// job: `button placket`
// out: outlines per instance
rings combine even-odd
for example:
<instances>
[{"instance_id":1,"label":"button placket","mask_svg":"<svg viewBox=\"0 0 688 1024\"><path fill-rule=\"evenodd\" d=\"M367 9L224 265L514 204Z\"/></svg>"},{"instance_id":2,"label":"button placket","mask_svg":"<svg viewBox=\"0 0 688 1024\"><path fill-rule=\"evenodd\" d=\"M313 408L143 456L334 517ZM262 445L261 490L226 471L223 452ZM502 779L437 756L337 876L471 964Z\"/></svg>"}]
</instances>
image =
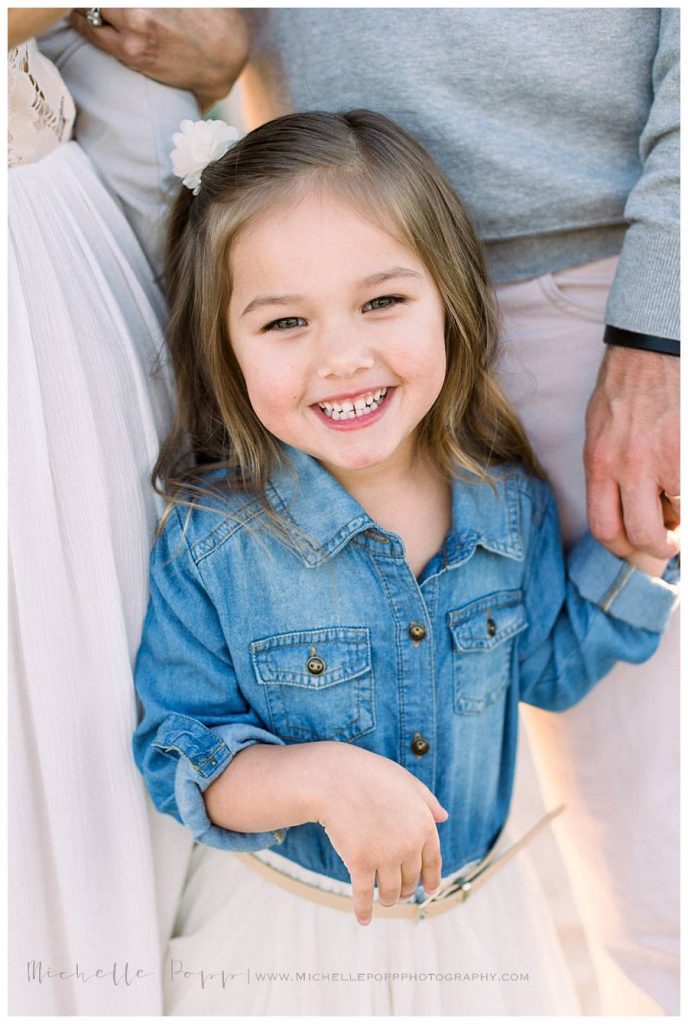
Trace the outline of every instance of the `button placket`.
<instances>
[{"instance_id":1,"label":"button placket","mask_svg":"<svg viewBox=\"0 0 688 1024\"><path fill-rule=\"evenodd\" d=\"M430 741L435 732L435 683L434 644L430 627L430 616L423 592L405 557L403 548L397 541L388 545L370 545L369 549L396 625L397 682L398 688L400 763L430 788L434 787L435 761ZM415 749L424 750L421 755L410 747L417 733L421 738Z\"/></svg>"}]
</instances>

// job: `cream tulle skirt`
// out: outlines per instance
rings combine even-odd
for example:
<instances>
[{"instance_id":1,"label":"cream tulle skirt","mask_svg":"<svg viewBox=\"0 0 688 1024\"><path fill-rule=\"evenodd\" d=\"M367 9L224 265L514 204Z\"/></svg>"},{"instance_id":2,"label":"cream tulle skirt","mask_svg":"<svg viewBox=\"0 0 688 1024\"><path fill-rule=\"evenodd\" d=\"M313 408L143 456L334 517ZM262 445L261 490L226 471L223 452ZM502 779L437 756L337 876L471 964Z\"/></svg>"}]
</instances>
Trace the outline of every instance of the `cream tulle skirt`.
<instances>
[{"instance_id":1,"label":"cream tulle skirt","mask_svg":"<svg viewBox=\"0 0 688 1024\"><path fill-rule=\"evenodd\" d=\"M149 809L145 788L130 754L136 715L132 668L146 606L149 549L158 511L148 479L172 410L169 386L155 365L162 342L163 304L149 268L124 217L77 144L70 141L38 162L9 170L9 332L10 748L9 767L10 835L10 1000L13 1014L105 1015L160 1014L162 1006L159 966L191 845L183 829ZM55 972L111 970L115 961L149 973L132 985L55 978L38 983L27 979L27 961L38 961Z\"/></svg>"},{"instance_id":2,"label":"cream tulle skirt","mask_svg":"<svg viewBox=\"0 0 688 1024\"><path fill-rule=\"evenodd\" d=\"M521 1015L578 1015L581 1011L548 906L525 847L464 903L426 920L375 918L363 928L351 914L301 897L269 882L231 853L197 845L194 850L174 934L169 946L165 980L165 1012L169 1015ZM268 850L270 864L280 863L294 876L336 892L350 892L350 886L307 871ZM507 825L498 846L514 841Z\"/></svg>"}]
</instances>

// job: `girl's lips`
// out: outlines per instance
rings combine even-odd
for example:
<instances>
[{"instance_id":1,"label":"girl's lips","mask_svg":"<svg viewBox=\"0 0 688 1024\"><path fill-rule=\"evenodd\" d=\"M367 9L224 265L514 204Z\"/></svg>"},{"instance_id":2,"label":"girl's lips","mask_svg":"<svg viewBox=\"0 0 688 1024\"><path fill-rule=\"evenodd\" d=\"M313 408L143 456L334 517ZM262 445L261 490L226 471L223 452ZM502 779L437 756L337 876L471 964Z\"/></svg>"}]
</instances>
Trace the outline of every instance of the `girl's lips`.
<instances>
[{"instance_id":1,"label":"girl's lips","mask_svg":"<svg viewBox=\"0 0 688 1024\"><path fill-rule=\"evenodd\" d=\"M386 394L376 409L371 412L364 415L342 420L333 420L325 414L318 404L312 405L312 409L321 422L330 428L339 431L347 431L359 429L372 424L378 420L385 412L396 389L392 387L388 387Z\"/></svg>"}]
</instances>

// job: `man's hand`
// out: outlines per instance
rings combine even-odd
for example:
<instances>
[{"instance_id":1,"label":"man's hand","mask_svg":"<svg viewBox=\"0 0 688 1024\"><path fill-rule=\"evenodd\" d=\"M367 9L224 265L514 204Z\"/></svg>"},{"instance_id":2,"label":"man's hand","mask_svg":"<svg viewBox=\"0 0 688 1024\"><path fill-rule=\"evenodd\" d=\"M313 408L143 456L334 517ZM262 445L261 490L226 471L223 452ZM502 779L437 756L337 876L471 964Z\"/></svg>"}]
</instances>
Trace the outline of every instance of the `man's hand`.
<instances>
[{"instance_id":1,"label":"man's hand","mask_svg":"<svg viewBox=\"0 0 688 1024\"><path fill-rule=\"evenodd\" d=\"M87 9L74 9L68 21L91 43L112 55L127 66L165 84L194 92L202 111L228 94L244 66L249 52L248 28L243 13L234 9L189 7L168 9L114 8L100 9L105 23L102 27L92 27L85 18Z\"/></svg>"},{"instance_id":2,"label":"man's hand","mask_svg":"<svg viewBox=\"0 0 688 1024\"><path fill-rule=\"evenodd\" d=\"M593 535L618 557L627 557L633 552L641 552L664 561L676 554L679 546L677 526L680 519L679 503L670 504L665 496L678 496L680 489L679 441L679 394L680 366L678 357L610 345L606 347L596 386L587 409L584 459L587 483L587 509L589 526Z\"/></svg>"}]
</instances>

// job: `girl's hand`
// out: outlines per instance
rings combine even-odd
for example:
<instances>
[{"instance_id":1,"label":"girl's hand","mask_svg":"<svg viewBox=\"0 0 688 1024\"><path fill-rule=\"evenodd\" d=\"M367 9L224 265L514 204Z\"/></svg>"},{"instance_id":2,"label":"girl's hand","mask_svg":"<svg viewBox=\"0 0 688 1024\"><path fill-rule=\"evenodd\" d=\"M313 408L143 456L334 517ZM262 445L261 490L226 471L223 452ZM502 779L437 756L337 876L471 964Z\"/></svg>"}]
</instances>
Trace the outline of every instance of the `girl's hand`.
<instances>
[{"instance_id":1,"label":"girl's hand","mask_svg":"<svg viewBox=\"0 0 688 1024\"><path fill-rule=\"evenodd\" d=\"M432 893L439 887L441 879L441 853L436 823L447 820L448 814L428 788L399 764L379 755L348 744L329 744L323 775L323 797L318 817L335 849L351 874L355 915L361 925L371 921L375 879L377 874L380 905L389 906L415 893L420 877L426 892Z\"/></svg>"},{"instance_id":2,"label":"girl's hand","mask_svg":"<svg viewBox=\"0 0 688 1024\"><path fill-rule=\"evenodd\" d=\"M623 557L638 569L660 579L668 563L667 559L656 558L652 555L633 547L626 541L617 541L615 553ZM680 496L670 497L663 493L658 500L660 506L662 519L669 536L672 540L674 553L678 553L679 549L680 529Z\"/></svg>"}]
</instances>

